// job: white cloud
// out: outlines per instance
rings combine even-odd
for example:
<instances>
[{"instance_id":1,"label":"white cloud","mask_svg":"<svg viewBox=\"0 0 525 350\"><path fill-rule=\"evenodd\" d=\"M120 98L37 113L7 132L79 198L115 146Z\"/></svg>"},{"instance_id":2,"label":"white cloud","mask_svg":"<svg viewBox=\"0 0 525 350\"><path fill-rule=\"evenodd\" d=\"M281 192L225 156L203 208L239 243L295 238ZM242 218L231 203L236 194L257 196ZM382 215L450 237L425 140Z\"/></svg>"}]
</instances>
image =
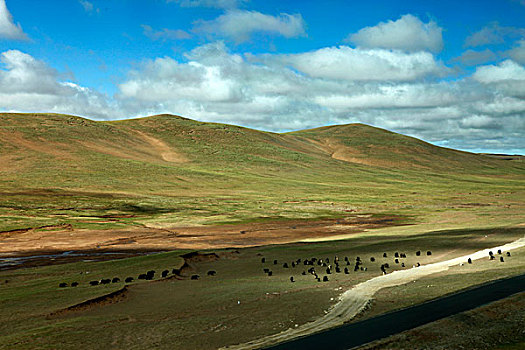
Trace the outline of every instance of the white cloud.
<instances>
[{"instance_id":1,"label":"white cloud","mask_svg":"<svg viewBox=\"0 0 525 350\"><path fill-rule=\"evenodd\" d=\"M182 7L210 7L227 9L236 8L241 5L249 1L250 0L167 0L168 3L173 2L178 3Z\"/></svg>"},{"instance_id":2,"label":"white cloud","mask_svg":"<svg viewBox=\"0 0 525 350\"><path fill-rule=\"evenodd\" d=\"M319 77L333 79L358 80L383 80L406 81L419 79L429 76L439 76L446 71L445 67L434 59L432 54L425 52L408 53L381 49L369 49L353 48L346 46L319 49L315 51L300 54L273 56L269 56L272 60L281 62L290 65L296 69L313 77Z\"/></svg>"},{"instance_id":3,"label":"white cloud","mask_svg":"<svg viewBox=\"0 0 525 350\"><path fill-rule=\"evenodd\" d=\"M517 42L518 45L511 49L506 52L506 54L516 62L520 63L525 65L525 39L524 39Z\"/></svg>"},{"instance_id":4,"label":"white cloud","mask_svg":"<svg viewBox=\"0 0 525 350\"><path fill-rule=\"evenodd\" d=\"M6 4L6 0L0 0L0 39L5 38L3 39L16 40L28 40L27 35L23 31L20 25L13 22L12 16L8 10Z\"/></svg>"},{"instance_id":5,"label":"white cloud","mask_svg":"<svg viewBox=\"0 0 525 350\"><path fill-rule=\"evenodd\" d=\"M473 78L478 81L482 83L492 83L504 81L511 81L515 80L520 81L524 81L525 85L525 68L516 63L511 60L506 60L497 65L489 65L478 67L477 66L476 71L473 75Z\"/></svg>"},{"instance_id":6,"label":"white cloud","mask_svg":"<svg viewBox=\"0 0 525 350\"><path fill-rule=\"evenodd\" d=\"M458 61L464 64L471 66L485 63L496 59L497 57L495 53L488 49L480 51L471 50L469 49L464 52L458 57L453 60Z\"/></svg>"},{"instance_id":7,"label":"white cloud","mask_svg":"<svg viewBox=\"0 0 525 350\"><path fill-rule=\"evenodd\" d=\"M179 30L173 30L165 28L156 32L151 26L147 25L142 25L144 35L152 40L181 40L190 39L192 36L188 33L186 31L178 29Z\"/></svg>"},{"instance_id":8,"label":"white cloud","mask_svg":"<svg viewBox=\"0 0 525 350\"><path fill-rule=\"evenodd\" d=\"M70 82L60 81L58 72L48 66L43 62L35 59L31 56L16 50L10 50L0 54L0 61L2 68L0 72L0 109L11 111L45 111L78 114L90 117L107 118L113 114L108 101L105 96L89 89Z\"/></svg>"},{"instance_id":9,"label":"white cloud","mask_svg":"<svg viewBox=\"0 0 525 350\"><path fill-rule=\"evenodd\" d=\"M336 110L362 109L379 108L416 108L445 106L458 101L451 88L440 84L378 84L370 86L368 90L355 94L342 91L338 94L330 95L320 95L315 98L316 103L323 106L332 108Z\"/></svg>"},{"instance_id":10,"label":"white cloud","mask_svg":"<svg viewBox=\"0 0 525 350\"><path fill-rule=\"evenodd\" d=\"M501 26L496 22L494 22L484 27L479 31L474 33L466 38L464 46L467 47L473 47L504 43L507 39L518 38L525 36L525 28L521 28L508 26Z\"/></svg>"},{"instance_id":11,"label":"white cloud","mask_svg":"<svg viewBox=\"0 0 525 350\"><path fill-rule=\"evenodd\" d=\"M239 43L249 40L252 35L256 33L264 33L272 35L279 35L288 38L296 37L305 35L305 22L300 14L289 14L283 13L278 16L267 15L256 11L230 10L213 20L207 21L196 21L194 31L198 33L202 33L211 36L219 36L231 39Z\"/></svg>"},{"instance_id":12,"label":"white cloud","mask_svg":"<svg viewBox=\"0 0 525 350\"><path fill-rule=\"evenodd\" d=\"M93 5L90 1L84 0L79 0L79 2L82 6L86 12L92 12L94 10L94 6Z\"/></svg>"},{"instance_id":13,"label":"white cloud","mask_svg":"<svg viewBox=\"0 0 525 350\"><path fill-rule=\"evenodd\" d=\"M424 24L420 19L410 14L408 14L395 21L381 22L375 26L371 27L365 27L354 34L350 34L345 41L353 43L360 47L369 48L378 48L404 50L409 52L422 51L440 52L443 48L442 29L433 21Z\"/></svg>"}]
</instances>

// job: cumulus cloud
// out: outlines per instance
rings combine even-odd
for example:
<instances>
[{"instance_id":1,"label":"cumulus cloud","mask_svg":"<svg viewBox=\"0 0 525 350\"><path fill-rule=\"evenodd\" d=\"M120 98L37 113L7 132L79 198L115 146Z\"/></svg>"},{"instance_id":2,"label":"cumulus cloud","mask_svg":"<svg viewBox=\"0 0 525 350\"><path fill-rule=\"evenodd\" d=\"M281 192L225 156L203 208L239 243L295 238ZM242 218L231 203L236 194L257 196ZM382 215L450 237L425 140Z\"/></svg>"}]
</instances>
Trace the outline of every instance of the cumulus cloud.
<instances>
[{"instance_id":1,"label":"cumulus cloud","mask_svg":"<svg viewBox=\"0 0 525 350\"><path fill-rule=\"evenodd\" d=\"M2 67L0 71L0 109L11 111L45 111L78 114L90 117L107 118L111 116L111 110L107 98L103 95L74 83L60 80L60 74L49 66L27 54L16 50L10 50L0 54L0 63Z\"/></svg>"},{"instance_id":2,"label":"cumulus cloud","mask_svg":"<svg viewBox=\"0 0 525 350\"><path fill-rule=\"evenodd\" d=\"M458 61L466 65L471 66L482 64L496 59L497 55L491 50L487 49L480 51L473 50L469 49L464 52L458 57L453 60Z\"/></svg>"},{"instance_id":3,"label":"cumulus cloud","mask_svg":"<svg viewBox=\"0 0 525 350\"><path fill-rule=\"evenodd\" d=\"M419 79L429 76L438 76L447 71L441 63L436 61L433 55L427 52L404 53L406 52L378 49L371 49L353 48L346 46L339 46L320 49L315 51L305 53L289 55L276 55L267 56L268 61L275 61L290 65L296 69L313 77L352 80L386 80L403 81Z\"/></svg>"},{"instance_id":4,"label":"cumulus cloud","mask_svg":"<svg viewBox=\"0 0 525 350\"><path fill-rule=\"evenodd\" d=\"M235 8L249 1L250 0L167 0L168 3L173 2L178 3L182 7L208 7L228 9Z\"/></svg>"},{"instance_id":5,"label":"cumulus cloud","mask_svg":"<svg viewBox=\"0 0 525 350\"><path fill-rule=\"evenodd\" d=\"M254 33L264 33L272 35L279 35L288 38L296 37L305 35L305 22L300 14L289 14L283 13L277 16L268 15L256 11L230 10L213 20L207 21L196 21L194 31L198 33L202 33L211 36L219 36L231 39L238 43L247 41Z\"/></svg>"},{"instance_id":6,"label":"cumulus cloud","mask_svg":"<svg viewBox=\"0 0 525 350\"><path fill-rule=\"evenodd\" d=\"M449 86L438 84L376 84L367 87L361 92L357 94L345 93L341 91L337 94L316 96L315 102L323 106L332 108L336 110L361 109L378 108L419 108L429 107L433 108L450 105L458 100L453 91Z\"/></svg>"},{"instance_id":7,"label":"cumulus cloud","mask_svg":"<svg viewBox=\"0 0 525 350\"><path fill-rule=\"evenodd\" d=\"M424 24L420 19L410 14L408 14L395 21L381 22L375 26L371 27L366 27L353 34L350 34L345 40L360 47L369 48L378 48L404 50L409 52L422 51L440 52L443 48L442 29L433 21Z\"/></svg>"},{"instance_id":8,"label":"cumulus cloud","mask_svg":"<svg viewBox=\"0 0 525 350\"><path fill-rule=\"evenodd\" d=\"M508 26L501 26L496 22L494 22L484 27L479 31L474 33L466 38L464 46L467 47L474 47L481 46L504 43L506 40L519 38L525 36L525 28L521 28Z\"/></svg>"},{"instance_id":9,"label":"cumulus cloud","mask_svg":"<svg viewBox=\"0 0 525 350\"><path fill-rule=\"evenodd\" d=\"M144 35L152 40L182 40L189 39L193 36L187 32L183 30L177 29L179 30L173 30L164 28L164 29L156 31L149 25L142 25Z\"/></svg>"},{"instance_id":10,"label":"cumulus cloud","mask_svg":"<svg viewBox=\"0 0 525 350\"><path fill-rule=\"evenodd\" d=\"M506 52L506 54L516 62L517 62L521 64L525 64L525 39L524 39L517 42L517 46L514 47Z\"/></svg>"},{"instance_id":11,"label":"cumulus cloud","mask_svg":"<svg viewBox=\"0 0 525 350\"><path fill-rule=\"evenodd\" d=\"M497 65L489 65L477 67L475 73L473 74L473 78L478 81L484 83L490 83L515 80L520 81L525 81L525 68L511 60L506 60Z\"/></svg>"},{"instance_id":12,"label":"cumulus cloud","mask_svg":"<svg viewBox=\"0 0 525 350\"><path fill-rule=\"evenodd\" d=\"M21 24L15 24L12 17L11 13L7 10L6 0L0 0L0 39L5 38L3 39L16 40L28 40L28 36L24 33L20 25Z\"/></svg>"}]
</instances>

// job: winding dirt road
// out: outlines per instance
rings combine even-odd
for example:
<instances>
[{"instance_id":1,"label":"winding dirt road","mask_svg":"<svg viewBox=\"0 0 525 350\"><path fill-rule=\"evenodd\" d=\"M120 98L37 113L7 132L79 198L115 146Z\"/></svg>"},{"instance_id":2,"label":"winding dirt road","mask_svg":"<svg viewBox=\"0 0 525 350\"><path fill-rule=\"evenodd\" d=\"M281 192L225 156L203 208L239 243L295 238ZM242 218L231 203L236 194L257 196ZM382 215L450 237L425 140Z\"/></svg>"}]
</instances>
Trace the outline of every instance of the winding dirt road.
<instances>
[{"instance_id":1,"label":"winding dirt road","mask_svg":"<svg viewBox=\"0 0 525 350\"><path fill-rule=\"evenodd\" d=\"M380 289L401 285L429 275L447 270L449 267L465 263L468 258L475 260L488 257L488 251L496 251L500 249L503 251L508 251L525 246L525 236L523 238L501 246L490 248L478 251L471 254L448 260L405 270L396 271L389 274L376 277L357 285L343 293L339 298L339 302L331 308L326 315L312 322L304 324L298 327L242 344L227 347L224 349L251 349L265 347L286 341L298 337L303 336L338 326L350 320L363 310L367 304Z\"/></svg>"}]
</instances>

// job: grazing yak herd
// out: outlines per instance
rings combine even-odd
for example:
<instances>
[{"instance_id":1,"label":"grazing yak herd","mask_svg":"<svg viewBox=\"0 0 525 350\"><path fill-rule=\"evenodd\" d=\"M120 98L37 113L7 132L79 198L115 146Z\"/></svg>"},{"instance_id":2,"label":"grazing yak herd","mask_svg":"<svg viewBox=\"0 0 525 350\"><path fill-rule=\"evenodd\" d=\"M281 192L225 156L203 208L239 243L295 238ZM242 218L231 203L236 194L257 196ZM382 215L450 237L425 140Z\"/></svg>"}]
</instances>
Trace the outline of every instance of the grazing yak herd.
<instances>
[{"instance_id":1,"label":"grazing yak herd","mask_svg":"<svg viewBox=\"0 0 525 350\"><path fill-rule=\"evenodd\" d=\"M293 269L298 268L302 265L304 266L300 275L312 275L317 282L329 282L329 277L327 276L336 273L350 274L352 267L354 272L367 271L367 267L364 266L363 261L358 255L353 263L346 255L341 263L337 255L330 263L330 258L310 258L304 259L298 258L290 263L286 262L282 263L282 269ZM407 267L402 260L407 258L406 253L395 252L393 262L403 268ZM277 266L281 265L277 259L268 262L264 256L261 260L261 264L266 264ZM390 267L390 263L386 262L380 265L380 269L383 275L387 274ZM272 269L268 267L263 267L263 272L269 276L273 275ZM500 262L504 262L502 250L498 250L499 258ZM489 259L494 261L495 257L491 250L489 253ZM418 257L422 256L422 251L416 251L414 256ZM316 268L320 271L324 271L325 275L321 278L318 273ZM293 275L288 279L293 283L296 281ZM418 262L411 266L415 268L422 265ZM370 263L376 262L375 257L370 257ZM426 252L426 256L431 256L432 252L430 250ZM388 259L388 253L384 252L382 256ZM468 263L472 265L472 259L468 257ZM506 252L507 257L511 256L510 252Z\"/></svg>"},{"instance_id":2,"label":"grazing yak herd","mask_svg":"<svg viewBox=\"0 0 525 350\"><path fill-rule=\"evenodd\" d=\"M113 283L119 283L122 281L118 276L113 278L105 278L98 280L94 280L87 283L91 286L105 285ZM170 271L166 269L161 272L160 276L162 279L173 276L177 276L181 277L181 269L173 268L171 271L171 276L170 276ZM151 270L144 273L138 275L137 280L155 280L156 270ZM125 278L124 283L131 283L135 281L134 277L129 277ZM68 283L64 282L59 283L59 288L64 288L68 287ZM207 272L207 276L216 276L216 271L212 270ZM200 276L196 274L190 276L190 280L196 280L200 278ZM79 282L72 282L70 287L75 287L79 286Z\"/></svg>"},{"instance_id":3,"label":"grazing yak herd","mask_svg":"<svg viewBox=\"0 0 525 350\"><path fill-rule=\"evenodd\" d=\"M339 273L350 274L353 265L353 272L367 271L363 261L358 255L352 263L346 255L341 263L336 255L331 262L329 258L309 258L303 259L299 258L289 263L287 262L282 263L282 269L296 269L303 265L301 276L312 275L317 282L328 282L330 274ZM104 285L122 282L118 276L113 278L105 278L88 282L90 286ZM394 255L393 263L405 269L406 265L402 259L406 259L406 253L395 252ZM152 270L138 275L137 280L155 280L156 270ZM266 257L261 257L261 263L276 267L280 265L279 261L276 259L271 262L267 262ZM380 265L381 274L387 274L390 267L389 262L385 262ZM273 275L273 270L269 267L263 267L263 272L269 277ZM175 268L171 270L171 275L181 277L181 269ZM162 279L169 277L170 270L164 270L159 274ZM131 283L135 281L134 277L128 277L124 279L124 283ZM498 249L499 261L504 262L503 252ZM198 280L200 277L197 273L190 276L190 280ZM489 260L495 260L496 258L493 252L489 250ZM62 281L58 288L63 288L68 287L68 283ZM207 272L207 276L216 276L216 271L212 270ZM69 287L75 287L79 286L79 282L72 282ZM422 252L416 250L415 257L422 257ZM376 262L375 256L368 259L372 263ZM296 281L293 275L288 279L293 283ZM411 267L415 268L422 265L418 262ZM388 259L388 253L384 252L382 257ZM431 256L432 252L428 250L425 255ZM468 258L467 263L472 264L472 259ZM507 257L511 256L510 252L505 252ZM324 271L325 275L321 278L321 271ZM461 262L460 266L465 265ZM319 270L319 275L317 269Z\"/></svg>"}]
</instances>

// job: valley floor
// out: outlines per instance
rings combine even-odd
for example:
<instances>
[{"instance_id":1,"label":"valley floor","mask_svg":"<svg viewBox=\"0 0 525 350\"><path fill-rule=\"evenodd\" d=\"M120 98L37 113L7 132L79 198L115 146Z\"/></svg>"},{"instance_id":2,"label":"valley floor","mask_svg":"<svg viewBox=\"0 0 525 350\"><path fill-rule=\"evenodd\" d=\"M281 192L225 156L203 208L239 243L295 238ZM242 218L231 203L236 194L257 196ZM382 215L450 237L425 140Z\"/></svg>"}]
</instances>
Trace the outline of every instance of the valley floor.
<instances>
[{"instance_id":1,"label":"valley floor","mask_svg":"<svg viewBox=\"0 0 525 350\"><path fill-rule=\"evenodd\" d=\"M427 231L417 225L376 228L334 241L307 242L228 249L211 249L188 255L192 250L181 250L107 261L78 260L57 265L31 267L0 271L0 348L11 349L48 348L63 349L84 346L86 339L90 339L90 348L104 347L138 349L151 347L171 349L214 349L305 329L328 318L348 302L359 307L342 309L353 311L344 315L359 320L415 304L492 280L523 273L525 266L525 247L514 246L522 243L525 232L524 226L497 228ZM301 274L311 266L291 263L314 257L333 260L335 256L349 258L350 273L325 273L326 267L314 266L320 277L328 276L328 282L318 282L309 274ZM514 250L503 262L482 257L486 252L474 252L499 246ZM120 278L120 282L90 287L89 281ZM138 280L137 275L153 269L157 274L152 281ZM359 256L367 270L353 272L353 263ZM370 292L363 298L351 298L355 288ZM395 252L404 252L408 255L397 264L394 260ZM381 276L380 265L389 262L388 276ZM474 259L473 264L458 265L468 256ZM74 307L88 300L96 300L87 307ZM415 255L417 250L432 251L431 255ZM133 282L124 284L123 280L129 276L135 277ZM159 276L165 268L168 272L166 279ZM363 288L378 282L379 288ZM265 268L273 272L272 277L263 272ZM198 280L191 280L192 275L200 275ZM66 283L68 287L60 288L58 283ZM518 240L512 247L504 245ZM418 268L411 267L419 262L422 266ZM69 287L77 281L78 287ZM215 270L216 276L207 275Z\"/></svg>"}]
</instances>

